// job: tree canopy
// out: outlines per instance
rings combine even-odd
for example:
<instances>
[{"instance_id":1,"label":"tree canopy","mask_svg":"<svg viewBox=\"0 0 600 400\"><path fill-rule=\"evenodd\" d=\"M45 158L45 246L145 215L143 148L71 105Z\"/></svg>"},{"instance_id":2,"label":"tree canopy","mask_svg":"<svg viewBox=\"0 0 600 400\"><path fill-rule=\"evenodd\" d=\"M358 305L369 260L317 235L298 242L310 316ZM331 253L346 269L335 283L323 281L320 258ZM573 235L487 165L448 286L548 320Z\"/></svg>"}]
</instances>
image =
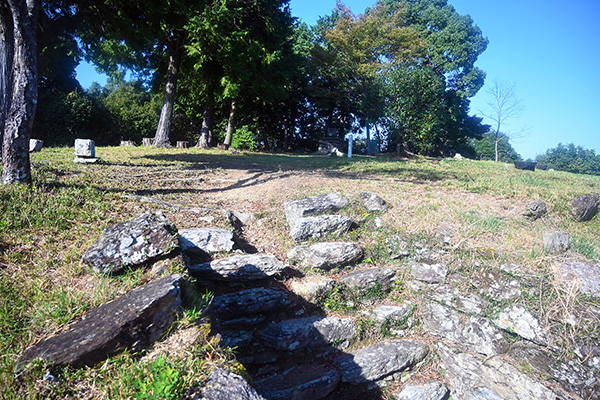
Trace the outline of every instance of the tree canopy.
<instances>
[{"instance_id":1,"label":"tree canopy","mask_svg":"<svg viewBox=\"0 0 600 400\"><path fill-rule=\"evenodd\" d=\"M42 0L37 36L39 66L40 110L32 132L50 143L64 143L77 137L92 137L103 143L127 137L136 140L149 135L149 126L155 124L155 146L169 146L173 137L189 140L205 147L217 144L247 143L267 149L289 150L298 147L314 149L319 138L335 129L339 138L350 132L367 134L367 152L374 152L371 137L377 137L378 149L436 155L451 154L473 138L480 138L487 129L476 116L470 115L470 99L482 87L485 75L474 63L489 43L470 16L461 15L445 0L379 0L362 14L355 14L341 2L311 28L292 17L287 0L170 0L142 1ZM110 75L113 88L83 90L75 79L74 68L83 58L91 62L100 70ZM7 74L3 73L0 82L3 99L12 91ZM0 60L3 68L9 65L9 52L4 51ZM8 16L10 0L3 0L0 11ZM4 126L8 113L4 101L0 128ZM124 83L126 70L136 82ZM111 122L99 129L100 118ZM64 118L56 118L52 111L60 110ZM3 23L2 31L14 28ZM157 102L163 102L157 117ZM109 112L111 119L98 117ZM234 141L236 135L245 137Z\"/></svg>"}]
</instances>

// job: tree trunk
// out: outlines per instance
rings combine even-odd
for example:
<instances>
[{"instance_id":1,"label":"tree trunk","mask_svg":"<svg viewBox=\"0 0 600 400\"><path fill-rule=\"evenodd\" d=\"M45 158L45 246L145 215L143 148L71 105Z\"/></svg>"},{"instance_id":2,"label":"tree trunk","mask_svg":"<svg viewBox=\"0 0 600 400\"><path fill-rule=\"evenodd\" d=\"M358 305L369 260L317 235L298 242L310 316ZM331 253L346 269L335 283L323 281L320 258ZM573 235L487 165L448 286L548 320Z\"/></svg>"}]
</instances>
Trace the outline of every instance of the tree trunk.
<instances>
[{"instance_id":1,"label":"tree trunk","mask_svg":"<svg viewBox=\"0 0 600 400\"><path fill-rule=\"evenodd\" d=\"M3 165L2 174L0 179L2 184L31 183L31 174L29 154L29 143L37 102L37 44L36 40L37 16L40 7L39 0L0 0L0 13L3 20L1 24L5 38L12 38L12 42L4 42L2 46L8 48L12 58L8 63L11 72L7 72L7 67L3 67L2 89L7 90L10 86L11 92L2 94L3 100L9 99L7 103L1 107L7 110L3 125L3 134L2 159ZM4 53L0 58L0 63L5 63L9 57ZM12 36L5 30L12 25ZM6 9L10 10L10 17L5 19L8 15ZM12 79L6 83L7 75Z\"/></svg>"},{"instance_id":2,"label":"tree trunk","mask_svg":"<svg viewBox=\"0 0 600 400\"><path fill-rule=\"evenodd\" d=\"M224 144L228 149L231 145L233 132L235 128L236 106L236 100L235 98L231 100L231 106L230 111L224 143Z\"/></svg>"},{"instance_id":3,"label":"tree trunk","mask_svg":"<svg viewBox=\"0 0 600 400\"><path fill-rule=\"evenodd\" d=\"M212 143L213 133L213 129L214 111L211 100L207 100L204 107L203 120L200 135L197 146L205 149L210 147Z\"/></svg>"},{"instance_id":4,"label":"tree trunk","mask_svg":"<svg viewBox=\"0 0 600 400\"><path fill-rule=\"evenodd\" d=\"M179 33L173 33L169 39L167 45L169 56L169 60L164 95L164 100L157 129L154 140L154 147L172 147L170 141L170 133L172 124L174 104L176 95L177 81L181 62L182 54L181 37Z\"/></svg>"},{"instance_id":5,"label":"tree trunk","mask_svg":"<svg viewBox=\"0 0 600 400\"><path fill-rule=\"evenodd\" d=\"M368 155L372 155L373 154L371 141L371 137L369 125L368 120L365 121L366 128L366 132L367 148L367 153Z\"/></svg>"},{"instance_id":6,"label":"tree trunk","mask_svg":"<svg viewBox=\"0 0 600 400\"><path fill-rule=\"evenodd\" d=\"M12 92L12 67L13 48L14 42L13 35L12 16L6 2L0 0L0 160L2 160L3 136L5 123L10 108Z\"/></svg>"}]
</instances>

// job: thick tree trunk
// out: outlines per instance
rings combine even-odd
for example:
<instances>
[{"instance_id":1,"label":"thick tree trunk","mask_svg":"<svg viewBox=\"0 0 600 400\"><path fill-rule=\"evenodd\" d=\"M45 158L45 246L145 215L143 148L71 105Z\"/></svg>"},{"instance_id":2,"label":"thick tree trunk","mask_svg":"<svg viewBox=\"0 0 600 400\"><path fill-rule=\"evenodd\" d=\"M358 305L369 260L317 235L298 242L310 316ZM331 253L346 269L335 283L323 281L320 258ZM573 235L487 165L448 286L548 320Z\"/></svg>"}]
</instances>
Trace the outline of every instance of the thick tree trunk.
<instances>
[{"instance_id":1,"label":"thick tree trunk","mask_svg":"<svg viewBox=\"0 0 600 400\"><path fill-rule=\"evenodd\" d=\"M211 101L207 100L204 107L203 120L199 139L196 147L204 148L205 149L210 147L212 143L213 137L213 132L214 110Z\"/></svg>"},{"instance_id":2,"label":"thick tree trunk","mask_svg":"<svg viewBox=\"0 0 600 400\"><path fill-rule=\"evenodd\" d=\"M236 106L236 100L235 98L231 100L231 106L230 111L224 143L224 144L228 149L231 145L233 132L235 128Z\"/></svg>"},{"instance_id":3,"label":"thick tree trunk","mask_svg":"<svg viewBox=\"0 0 600 400\"><path fill-rule=\"evenodd\" d=\"M13 35L12 16L7 2L0 0L0 160L2 160L3 136L5 123L10 108L12 92L12 66L13 48L14 42Z\"/></svg>"},{"instance_id":4,"label":"thick tree trunk","mask_svg":"<svg viewBox=\"0 0 600 400\"><path fill-rule=\"evenodd\" d=\"M176 94L177 82L181 62L182 54L181 38L178 33L174 33L172 37L168 40L167 48L169 53L169 60L164 95L164 100L157 129L154 140L154 147L172 147L170 141L170 134L173 117L173 112Z\"/></svg>"},{"instance_id":5,"label":"thick tree trunk","mask_svg":"<svg viewBox=\"0 0 600 400\"><path fill-rule=\"evenodd\" d=\"M8 46L12 51L10 94L9 106L3 105L8 111L4 120L2 155L3 168L0 180L2 184L31 183L31 174L29 154L29 141L36 109L37 101L37 44L36 39L37 17L40 5L38 0L0 0L0 6L3 19L4 19L7 7L10 11L13 31L12 38L12 49L10 42L5 42L3 46ZM2 24L4 30L11 25L11 21L5 20ZM6 87L9 83L1 83ZM6 58L6 54L0 57Z\"/></svg>"}]
</instances>

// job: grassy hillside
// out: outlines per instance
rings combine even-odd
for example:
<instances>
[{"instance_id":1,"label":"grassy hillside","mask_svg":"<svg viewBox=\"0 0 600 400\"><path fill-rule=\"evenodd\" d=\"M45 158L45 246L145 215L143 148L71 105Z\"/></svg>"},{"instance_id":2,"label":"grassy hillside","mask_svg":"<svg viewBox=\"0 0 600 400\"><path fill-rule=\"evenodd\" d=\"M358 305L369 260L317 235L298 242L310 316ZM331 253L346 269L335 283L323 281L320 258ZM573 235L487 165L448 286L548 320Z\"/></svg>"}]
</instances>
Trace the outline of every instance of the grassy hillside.
<instances>
[{"instance_id":1,"label":"grassy hillside","mask_svg":"<svg viewBox=\"0 0 600 400\"><path fill-rule=\"evenodd\" d=\"M80 263L81 254L99 237L106 226L129 219L147 210L161 209L179 228L214 225L229 228L223 209L254 213L255 221L246 230L246 239L259 250L276 255L285 262L287 250L292 247L283 215L283 202L309 195L334 191L354 199L363 191L376 192L390 204L391 210L382 217L382 228L377 227L376 215L365 213L354 200L347 210L361 226L350 235L366 249L365 261L379 266L391 262L382 244L389 234L401 233L439 253L442 260L456 270L485 267L512 262L530 270L547 290L544 297L534 299L548 319L581 301L596 302L565 290L551 273L555 259L542 251L543 232L569 231L573 242L566 257L600 261L600 218L584 223L575 223L569 213L571 200L579 195L599 191L600 177L545 171L518 171L512 165L449 159L396 160L383 157L330 158L318 156L236 153L190 149L162 149L122 147L95 149L103 163L92 165L74 164L71 148L50 148L32 156L34 179L33 186L0 187L0 398L103 398L118 399L138 396L142 388L157 395L168 386L172 395L163 394L163 398L180 398L187 388L201 383L211 365L221 364L236 368L235 354L207 335L190 350L194 357L146 362L138 354L123 353L94 368L50 371L61 379L58 384L42 379L47 369L41 364L20 371L15 368L21 350L62 330L88 310L114 298L152 279L156 271L141 268L113 277L99 276ZM184 311L172 331L181 331L196 322L208 295L203 288L189 286L184 297ZM548 214L542 220L529 221L520 216L527 202L540 199L548 203ZM141 200L130 195L141 196L183 207L202 209L191 212ZM166 269L185 274L182 263L174 260ZM452 240L444 245L439 237L447 233ZM578 331L565 331L564 340Z\"/></svg>"}]
</instances>

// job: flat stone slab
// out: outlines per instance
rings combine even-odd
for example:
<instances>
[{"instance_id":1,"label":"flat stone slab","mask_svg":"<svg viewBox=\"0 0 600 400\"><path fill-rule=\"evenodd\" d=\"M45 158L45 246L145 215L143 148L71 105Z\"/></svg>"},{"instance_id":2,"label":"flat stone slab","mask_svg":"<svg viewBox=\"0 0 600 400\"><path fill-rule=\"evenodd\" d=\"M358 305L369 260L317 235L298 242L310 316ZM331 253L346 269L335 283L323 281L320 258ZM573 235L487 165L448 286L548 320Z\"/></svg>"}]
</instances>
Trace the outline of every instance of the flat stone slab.
<instances>
[{"instance_id":1,"label":"flat stone slab","mask_svg":"<svg viewBox=\"0 0 600 400\"><path fill-rule=\"evenodd\" d=\"M380 285L382 288L387 289L391 287L397 272L397 270L393 268L383 267L375 267L377 268L372 268L352 271L340 277L339 281L347 286L355 288L363 289Z\"/></svg>"},{"instance_id":2,"label":"flat stone slab","mask_svg":"<svg viewBox=\"0 0 600 400\"><path fill-rule=\"evenodd\" d=\"M420 342L410 341L387 341L366 347L351 353L341 355L334 360L335 365L342 371L342 381L351 384L358 384L375 381L388 375L411 368L423 360L429 351L428 347Z\"/></svg>"},{"instance_id":3,"label":"flat stone slab","mask_svg":"<svg viewBox=\"0 0 600 400\"><path fill-rule=\"evenodd\" d=\"M282 351L291 351L308 347L312 348L335 344L341 345L341 347L347 346L356 337L357 331L356 326L351 319L343 319L336 317L321 317L315 316L283 321L271 324L263 330L259 332L259 337L265 346Z\"/></svg>"},{"instance_id":4,"label":"flat stone slab","mask_svg":"<svg viewBox=\"0 0 600 400\"><path fill-rule=\"evenodd\" d=\"M512 332L526 339L542 345L548 345L548 340L546 334L539 321L528 311L524 307L514 304L513 305L501 311L492 322L502 329Z\"/></svg>"},{"instance_id":5,"label":"flat stone slab","mask_svg":"<svg viewBox=\"0 0 600 400\"><path fill-rule=\"evenodd\" d=\"M377 307L373 309L365 311L362 313L378 324L382 324L386 322L397 322L407 318L411 315L415 308L414 304L407 302L399 306L387 305L382 305Z\"/></svg>"},{"instance_id":6,"label":"flat stone slab","mask_svg":"<svg viewBox=\"0 0 600 400\"><path fill-rule=\"evenodd\" d=\"M306 301L313 302L321 295L331 292L335 285L335 280L331 278L319 276L308 276L300 279L289 281L290 289L297 295L305 299Z\"/></svg>"},{"instance_id":7,"label":"flat stone slab","mask_svg":"<svg viewBox=\"0 0 600 400\"><path fill-rule=\"evenodd\" d=\"M341 236L349 232L355 222L349 217L340 215L324 215L320 216L298 218L290 231L290 236L297 242L301 242L313 239L317 239L329 236Z\"/></svg>"},{"instance_id":8,"label":"flat stone slab","mask_svg":"<svg viewBox=\"0 0 600 400\"><path fill-rule=\"evenodd\" d=\"M418 384L412 383L405 385L401 392L395 394L395 400L443 400L447 399L449 392L448 388L441 383L436 381L430 381L423 384Z\"/></svg>"},{"instance_id":9,"label":"flat stone slab","mask_svg":"<svg viewBox=\"0 0 600 400\"><path fill-rule=\"evenodd\" d=\"M86 365L91 366L124 349L139 350L141 346L154 342L168 329L174 320L181 302L180 291L181 276L174 274L140 287L117 299L89 311L82 317L81 321L74 324L66 332L42 341L27 349L21 357L20 364L40 358L56 366L72 365L77 366Z\"/></svg>"},{"instance_id":10,"label":"flat stone slab","mask_svg":"<svg viewBox=\"0 0 600 400\"><path fill-rule=\"evenodd\" d=\"M288 258L292 260L297 260L306 266L327 270L351 264L357 261L363 254L363 250L357 243L345 242L323 242L313 244L309 246L297 246L291 249L288 253Z\"/></svg>"},{"instance_id":11,"label":"flat stone slab","mask_svg":"<svg viewBox=\"0 0 600 400\"><path fill-rule=\"evenodd\" d=\"M201 279L223 281L251 281L265 279L283 273L289 266L279 261L274 257L266 255L253 254L251 255L237 255L230 257L196 265L189 267L190 274Z\"/></svg>"},{"instance_id":12,"label":"flat stone slab","mask_svg":"<svg viewBox=\"0 0 600 400\"><path fill-rule=\"evenodd\" d=\"M282 291L265 288L254 288L214 297L209 311L214 315L222 319L228 319L257 314L261 314L282 308L289 304L288 294Z\"/></svg>"},{"instance_id":13,"label":"flat stone slab","mask_svg":"<svg viewBox=\"0 0 600 400\"><path fill-rule=\"evenodd\" d=\"M227 230L219 228L192 228L179 230L179 241L181 249L185 252L197 254L223 252L228 252L232 250L234 246L233 233Z\"/></svg>"},{"instance_id":14,"label":"flat stone slab","mask_svg":"<svg viewBox=\"0 0 600 400\"><path fill-rule=\"evenodd\" d=\"M254 386L259 393L269 400L309 399L314 400L322 399L332 392L337 386L340 381L340 374L335 368L322 364L312 364L292 368L280 373L275 374L267 378L255 381Z\"/></svg>"},{"instance_id":15,"label":"flat stone slab","mask_svg":"<svg viewBox=\"0 0 600 400\"><path fill-rule=\"evenodd\" d=\"M487 318L466 316L462 315L450 308L435 302L430 302L425 307L426 313L423 314L423 326L426 331L433 335L439 336L456 343L456 347L472 352L490 356L503 353L508 350L509 344L500 331L493 326Z\"/></svg>"},{"instance_id":16,"label":"flat stone slab","mask_svg":"<svg viewBox=\"0 0 600 400\"><path fill-rule=\"evenodd\" d=\"M176 229L161 212L146 212L131 220L107 227L104 231L102 237L93 244L83 255L81 261L86 264L90 265L95 272L107 274L117 272L126 267L140 265L159 257L167 254L178 246Z\"/></svg>"},{"instance_id":17,"label":"flat stone slab","mask_svg":"<svg viewBox=\"0 0 600 400\"><path fill-rule=\"evenodd\" d=\"M349 200L335 193L323 194L283 203L287 221L290 227L293 227L298 219L304 217L314 214L328 212L336 211L346 206Z\"/></svg>"},{"instance_id":18,"label":"flat stone slab","mask_svg":"<svg viewBox=\"0 0 600 400\"><path fill-rule=\"evenodd\" d=\"M523 399L534 400L563 399L564 398L519 370L500 356L496 356L484 359L480 356L465 352L461 352L438 341L436 345L440 359L440 366L444 371L444 375L451 390L452 398L474 400L519 400Z\"/></svg>"},{"instance_id":19,"label":"flat stone slab","mask_svg":"<svg viewBox=\"0 0 600 400\"><path fill-rule=\"evenodd\" d=\"M210 375L202 390L203 399L208 400L265 400L265 398L259 395L253 387L245 380L240 376L230 371L220 368L215 368Z\"/></svg>"},{"instance_id":20,"label":"flat stone slab","mask_svg":"<svg viewBox=\"0 0 600 400\"><path fill-rule=\"evenodd\" d=\"M600 382L596 379L594 371L582 364L560 360L560 356L556 356L540 347L529 343L516 343L511 346L509 354L523 365L527 365L532 370L542 376L551 377L562 385L564 389L571 393L575 393L584 399L594 399L596 400L600 398Z\"/></svg>"},{"instance_id":21,"label":"flat stone slab","mask_svg":"<svg viewBox=\"0 0 600 400\"><path fill-rule=\"evenodd\" d=\"M600 264L594 264L575 261L561 264L558 267L561 278L571 281L575 281L580 288L581 292L588 295L596 297L600 297Z\"/></svg>"},{"instance_id":22,"label":"flat stone slab","mask_svg":"<svg viewBox=\"0 0 600 400\"><path fill-rule=\"evenodd\" d=\"M420 281L428 283L441 283L445 280L448 273L448 266L441 264L430 264L420 263L412 266L411 273L412 277Z\"/></svg>"}]
</instances>

